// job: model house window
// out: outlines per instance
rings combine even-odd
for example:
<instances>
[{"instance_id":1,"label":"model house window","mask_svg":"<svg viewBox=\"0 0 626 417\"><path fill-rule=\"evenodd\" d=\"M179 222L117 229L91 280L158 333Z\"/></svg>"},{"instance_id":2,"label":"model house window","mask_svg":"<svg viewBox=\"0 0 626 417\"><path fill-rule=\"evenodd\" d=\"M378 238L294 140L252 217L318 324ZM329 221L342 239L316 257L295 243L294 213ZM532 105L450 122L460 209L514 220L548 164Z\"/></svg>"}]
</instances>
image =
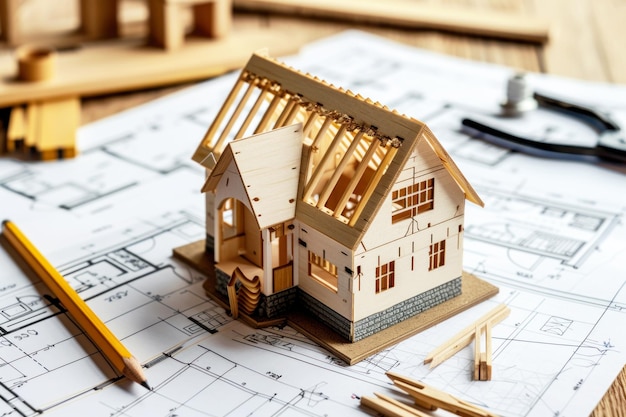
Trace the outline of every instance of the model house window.
<instances>
[{"instance_id":1,"label":"model house window","mask_svg":"<svg viewBox=\"0 0 626 417\"><path fill-rule=\"evenodd\" d=\"M381 266L376 267L376 294L394 287L395 283L395 261L392 261L387 264L379 265Z\"/></svg>"},{"instance_id":2,"label":"model house window","mask_svg":"<svg viewBox=\"0 0 626 417\"><path fill-rule=\"evenodd\" d=\"M441 241L430 245L429 255L430 259L429 266L429 270L432 270L442 266L445 264L445 240Z\"/></svg>"},{"instance_id":3,"label":"model house window","mask_svg":"<svg viewBox=\"0 0 626 417\"><path fill-rule=\"evenodd\" d=\"M223 239L228 239L241 233L240 217L242 213L240 211L239 202L231 197L225 200L221 209L221 219L222 235Z\"/></svg>"},{"instance_id":4,"label":"model house window","mask_svg":"<svg viewBox=\"0 0 626 417\"><path fill-rule=\"evenodd\" d=\"M413 217L420 213L433 209L434 205L434 178L426 180L392 191L392 204L393 208L392 215L392 223L393 223Z\"/></svg>"},{"instance_id":5,"label":"model house window","mask_svg":"<svg viewBox=\"0 0 626 417\"><path fill-rule=\"evenodd\" d=\"M326 287L336 292L338 291L338 282L337 267L333 264L325 259L310 251L309 252L309 276L313 278Z\"/></svg>"}]
</instances>

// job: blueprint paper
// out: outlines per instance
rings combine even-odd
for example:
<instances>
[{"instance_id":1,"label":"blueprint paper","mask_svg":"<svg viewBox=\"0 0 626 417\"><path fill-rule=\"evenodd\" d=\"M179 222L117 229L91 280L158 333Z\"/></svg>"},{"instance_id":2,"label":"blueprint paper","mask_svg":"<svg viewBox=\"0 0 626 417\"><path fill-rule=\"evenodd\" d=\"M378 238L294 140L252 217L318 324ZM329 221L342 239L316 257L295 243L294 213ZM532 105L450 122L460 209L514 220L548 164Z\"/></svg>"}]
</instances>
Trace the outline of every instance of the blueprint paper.
<instances>
[{"instance_id":1,"label":"blueprint paper","mask_svg":"<svg viewBox=\"0 0 626 417\"><path fill-rule=\"evenodd\" d=\"M284 58L290 65L427 122L485 202L485 208L466 206L464 269L499 286L498 296L350 367L290 328L253 329L233 319L204 295L202 274L172 259L171 248L204 238L204 199L199 191L206 173L189 159L234 82L234 73L80 128L81 155L75 159L42 164L0 158L0 217L14 220L144 365L153 391L117 378L113 369L63 310L41 297L48 289L24 275L3 250L0 259L0 415L99 416L341 416L375 414L359 406L359 398L377 391L401 398L384 374L388 369L412 377L505 416L589 415L626 361L624 327L626 300L625 177L624 170L613 166L529 157L473 139L460 131L460 119L469 116L491 120L498 111L512 69L466 61L404 46L359 32L347 32L308 46L296 56ZM493 328L493 379L487 382L471 382L473 354L470 346L432 370L421 363L428 352L502 301L511 308L511 316ZM530 81L544 92L598 107L626 125L626 87L531 74ZM554 135L546 140L593 141L592 132L563 117L543 113L522 127Z\"/></svg>"}]
</instances>

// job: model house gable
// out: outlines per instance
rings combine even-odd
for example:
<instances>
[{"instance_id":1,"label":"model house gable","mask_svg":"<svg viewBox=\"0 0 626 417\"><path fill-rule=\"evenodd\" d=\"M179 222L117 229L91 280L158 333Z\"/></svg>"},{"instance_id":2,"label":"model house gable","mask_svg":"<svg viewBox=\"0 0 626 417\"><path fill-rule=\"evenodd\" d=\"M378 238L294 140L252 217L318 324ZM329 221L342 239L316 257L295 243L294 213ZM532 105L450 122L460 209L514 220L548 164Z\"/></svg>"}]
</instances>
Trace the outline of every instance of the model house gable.
<instances>
[{"instance_id":1,"label":"model house gable","mask_svg":"<svg viewBox=\"0 0 626 417\"><path fill-rule=\"evenodd\" d=\"M223 191L230 198L236 198L245 203L252 212L260 229L293 219L295 214L302 145L302 125L296 124L269 132L231 142L208 177L202 190L215 192L220 184L223 190L229 186L223 180L227 172L235 175L242 185L242 189L230 193ZM223 202L224 195L219 198Z\"/></svg>"},{"instance_id":2,"label":"model house gable","mask_svg":"<svg viewBox=\"0 0 626 417\"><path fill-rule=\"evenodd\" d=\"M372 222L373 233L365 233L362 239L361 248L374 248L400 238L414 234L434 226L446 220L463 215L466 192L458 183L426 140L415 143L413 151L396 178ZM386 230L380 234L379 230Z\"/></svg>"}]
</instances>

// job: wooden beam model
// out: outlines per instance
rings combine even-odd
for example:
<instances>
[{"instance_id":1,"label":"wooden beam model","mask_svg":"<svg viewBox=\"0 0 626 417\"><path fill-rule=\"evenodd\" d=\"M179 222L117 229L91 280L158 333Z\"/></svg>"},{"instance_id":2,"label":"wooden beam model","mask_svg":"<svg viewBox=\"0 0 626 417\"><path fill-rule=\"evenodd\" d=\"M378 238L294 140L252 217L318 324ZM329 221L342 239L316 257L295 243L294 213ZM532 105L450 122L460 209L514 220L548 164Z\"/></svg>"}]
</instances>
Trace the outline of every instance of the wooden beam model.
<instances>
[{"instance_id":1,"label":"wooden beam model","mask_svg":"<svg viewBox=\"0 0 626 417\"><path fill-rule=\"evenodd\" d=\"M510 314L510 310L505 304L500 304L452 337L428 354L424 360L424 364L430 364L431 369L437 366L458 352L473 341L475 342L475 361L472 375L474 380L491 380L491 327L503 320ZM481 350L483 334L485 335L485 351Z\"/></svg>"},{"instance_id":2,"label":"wooden beam model","mask_svg":"<svg viewBox=\"0 0 626 417\"><path fill-rule=\"evenodd\" d=\"M467 417L497 417L496 415L484 409L457 398L445 392L424 384L421 382L393 372L387 372L387 376L391 379L395 386L407 393L413 400L416 405L423 409L433 411L439 408L460 416ZM387 416L404 417L425 417L430 415L418 409L379 393L375 393L376 398L365 396L361 396L361 404Z\"/></svg>"},{"instance_id":3,"label":"wooden beam model","mask_svg":"<svg viewBox=\"0 0 626 417\"><path fill-rule=\"evenodd\" d=\"M491 337L491 322L487 322L480 326L476 326L475 334L474 357L474 365L473 380L486 381L491 380L492 370L492 360ZM481 340L483 340L483 334L484 336L484 351L482 348Z\"/></svg>"},{"instance_id":4,"label":"wooden beam model","mask_svg":"<svg viewBox=\"0 0 626 417\"><path fill-rule=\"evenodd\" d=\"M297 36L290 36L288 43L282 35L256 29L230 33L232 18L232 0L145 0L148 13L148 32L145 37L123 36L119 0L79 0L80 29L71 33L48 34L24 33L21 29L20 0L0 0L0 40L15 49L16 54L0 54L0 107L15 107L15 118L23 118L18 107L34 108L28 114L38 114L37 108L44 108L44 115L57 108L58 101L69 100L78 104L81 97L120 92L204 79L219 75L242 66L253 51L274 44L276 53L285 54L294 52L299 44ZM37 117L27 120L32 132L37 132L37 138L11 135L3 151L12 149L22 139L39 149L33 155L49 158L54 154L70 157L76 153L68 141L76 136L73 130L79 125L73 110L67 118L62 113L56 127L37 122ZM193 27L189 38L184 22L184 14L189 8L193 17ZM61 124L67 133L61 142L53 143L60 135Z\"/></svg>"},{"instance_id":5,"label":"wooden beam model","mask_svg":"<svg viewBox=\"0 0 626 417\"><path fill-rule=\"evenodd\" d=\"M202 246L215 261L215 290L206 286L207 292L225 295L234 315L262 322L282 315L292 326L335 352L331 337L319 338L321 326L333 331L345 341L355 343L370 338L372 344L347 358L351 364L365 351L373 352L425 327L410 319L419 315L428 323L427 312L451 301L434 316L444 320L457 312L455 300L466 295L474 301L485 299L472 292L461 263L464 205L466 200L482 205L481 199L426 124L372 100L281 63L261 51L250 56L198 146L192 158L208 170L202 191L206 193L206 246ZM417 209L418 200L439 201ZM245 285L254 276L259 276L260 285ZM305 310L317 324L303 318ZM406 279L420 274L424 279ZM303 311L294 311L302 303Z\"/></svg>"},{"instance_id":6,"label":"wooden beam model","mask_svg":"<svg viewBox=\"0 0 626 417\"><path fill-rule=\"evenodd\" d=\"M448 4L439 6L435 4L416 1L394 0L381 1L375 0L301 0L297 1L287 0L234 0L235 7L240 10L259 11L307 16L393 26L414 29L431 29L457 33L537 43L546 43L549 38L549 24L545 21L533 16L456 7Z\"/></svg>"},{"instance_id":7,"label":"wooden beam model","mask_svg":"<svg viewBox=\"0 0 626 417\"><path fill-rule=\"evenodd\" d=\"M69 97L40 102L32 102L24 107L16 106L12 108L6 137L5 149L1 150L26 159L34 157L43 160L51 160L59 158L71 158L77 155L76 142L76 132L80 122L80 103L78 97Z\"/></svg>"}]
</instances>

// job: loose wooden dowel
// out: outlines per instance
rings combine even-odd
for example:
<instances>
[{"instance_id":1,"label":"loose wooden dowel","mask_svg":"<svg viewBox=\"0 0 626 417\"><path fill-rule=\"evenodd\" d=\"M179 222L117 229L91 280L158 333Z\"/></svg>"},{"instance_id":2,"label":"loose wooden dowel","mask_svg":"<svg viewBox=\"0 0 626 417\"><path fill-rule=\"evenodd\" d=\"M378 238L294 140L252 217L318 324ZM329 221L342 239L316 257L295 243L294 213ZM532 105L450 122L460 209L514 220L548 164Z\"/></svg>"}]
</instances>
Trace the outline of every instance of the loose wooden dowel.
<instances>
[{"instance_id":1,"label":"loose wooden dowel","mask_svg":"<svg viewBox=\"0 0 626 417\"><path fill-rule=\"evenodd\" d=\"M496 307L462 330L432 351L428 354L424 360L424 364L429 364L432 369L471 343L474 339L475 330L477 326L481 326L488 322L493 326L506 318L510 314L510 310L505 304L501 304Z\"/></svg>"},{"instance_id":2,"label":"loose wooden dowel","mask_svg":"<svg viewBox=\"0 0 626 417\"><path fill-rule=\"evenodd\" d=\"M380 398L374 397L363 396L360 400L361 404L374 410L382 414L387 417L415 417L415 414L411 413L408 411L395 405Z\"/></svg>"},{"instance_id":3,"label":"loose wooden dowel","mask_svg":"<svg viewBox=\"0 0 626 417\"><path fill-rule=\"evenodd\" d=\"M407 411L411 416L424 417L429 417L429 414L428 414L392 398L383 394L378 393L374 393L377 397L383 400L388 403L392 404L403 410ZM431 409L433 408L426 407L426 409Z\"/></svg>"},{"instance_id":4,"label":"loose wooden dowel","mask_svg":"<svg viewBox=\"0 0 626 417\"><path fill-rule=\"evenodd\" d=\"M397 387L403 390L417 401L421 403L446 410L458 415L468 417L496 417L496 415L484 409L459 399L446 392L437 389L426 385L421 382L398 374L393 372L387 372L387 375Z\"/></svg>"}]
</instances>

